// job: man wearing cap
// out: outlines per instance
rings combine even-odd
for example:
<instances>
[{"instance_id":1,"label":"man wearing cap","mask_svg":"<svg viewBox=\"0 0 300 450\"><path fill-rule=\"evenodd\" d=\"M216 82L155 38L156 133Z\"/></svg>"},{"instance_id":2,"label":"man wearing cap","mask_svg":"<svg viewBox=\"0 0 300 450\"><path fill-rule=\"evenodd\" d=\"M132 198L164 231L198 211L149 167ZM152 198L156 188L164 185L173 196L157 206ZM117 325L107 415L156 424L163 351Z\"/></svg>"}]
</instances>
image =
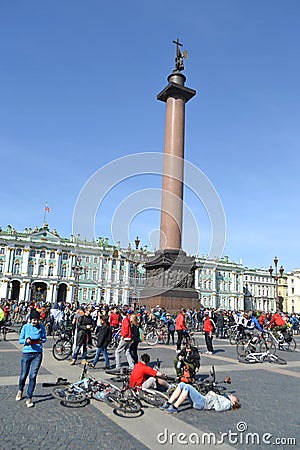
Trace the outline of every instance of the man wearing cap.
<instances>
[{"instance_id":1,"label":"man wearing cap","mask_svg":"<svg viewBox=\"0 0 300 450\"><path fill-rule=\"evenodd\" d=\"M37 375L42 362L43 352L43 346L42 344L46 342L46 332L43 324L39 323L40 315L36 309L32 309L30 315L30 322L24 325L20 333L19 343L24 345L21 362L21 372L19 380L19 386L15 401L20 401L22 398L26 380L29 374L29 381L26 398L26 406L30 407L34 406L32 399L33 393L35 388Z\"/></svg>"}]
</instances>

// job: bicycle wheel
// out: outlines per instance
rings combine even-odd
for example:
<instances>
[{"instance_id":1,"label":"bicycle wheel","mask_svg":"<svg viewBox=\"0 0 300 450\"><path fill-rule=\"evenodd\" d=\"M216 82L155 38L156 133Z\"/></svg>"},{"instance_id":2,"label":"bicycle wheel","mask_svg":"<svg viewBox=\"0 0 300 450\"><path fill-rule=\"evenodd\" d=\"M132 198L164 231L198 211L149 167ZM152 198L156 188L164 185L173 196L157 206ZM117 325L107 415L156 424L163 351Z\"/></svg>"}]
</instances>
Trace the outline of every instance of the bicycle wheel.
<instances>
[{"instance_id":1,"label":"bicycle wheel","mask_svg":"<svg viewBox=\"0 0 300 450\"><path fill-rule=\"evenodd\" d=\"M238 355L241 356L245 356L250 353L251 353L250 346L248 345L248 341L243 340L238 342L237 341L236 350Z\"/></svg>"},{"instance_id":2,"label":"bicycle wheel","mask_svg":"<svg viewBox=\"0 0 300 450\"><path fill-rule=\"evenodd\" d=\"M263 340L260 345L260 353L264 353L268 351L269 351L269 353L273 355L274 354L276 353L276 347L273 341L266 339L268 340Z\"/></svg>"},{"instance_id":3,"label":"bicycle wheel","mask_svg":"<svg viewBox=\"0 0 300 450\"><path fill-rule=\"evenodd\" d=\"M158 335L156 331L151 331L146 335L145 339L147 343L147 344L152 346L156 344L157 344L158 340Z\"/></svg>"},{"instance_id":4,"label":"bicycle wheel","mask_svg":"<svg viewBox=\"0 0 300 450\"><path fill-rule=\"evenodd\" d=\"M104 401L111 407L118 412L133 414L139 413L141 410L141 404L138 399L130 397L126 397L126 399L122 394L114 393L109 393L104 397Z\"/></svg>"},{"instance_id":5,"label":"bicycle wheel","mask_svg":"<svg viewBox=\"0 0 300 450\"><path fill-rule=\"evenodd\" d=\"M284 349L287 351L288 351L292 352L296 350L296 342L294 338L290 338L292 339L288 342L284 342L286 348Z\"/></svg>"},{"instance_id":6,"label":"bicycle wheel","mask_svg":"<svg viewBox=\"0 0 300 450\"><path fill-rule=\"evenodd\" d=\"M282 365L286 365L287 363L287 361L282 358L281 358L274 354L270 354L266 357L266 361L270 362L268 363L273 363Z\"/></svg>"},{"instance_id":7,"label":"bicycle wheel","mask_svg":"<svg viewBox=\"0 0 300 450\"><path fill-rule=\"evenodd\" d=\"M166 331L162 333L161 338L162 342L165 344L167 344L168 338L168 334Z\"/></svg>"},{"instance_id":8,"label":"bicycle wheel","mask_svg":"<svg viewBox=\"0 0 300 450\"><path fill-rule=\"evenodd\" d=\"M88 401L88 397L86 392L85 391L81 389L79 390L75 389L71 386L63 388L60 386L56 386L52 391L53 395L61 401L62 403L67 404L82 404L87 401Z\"/></svg>"},{"instance_id":9,"label":"bicycle wheel","mask_svg":"<svg viewBox=\"0 0 300 450\"><path fill-rule=\"evenodd\" d=\"M263 361L258 360L255 356L250 353L247 354L243 356L238 355L238 358L239 362L246 364L254 364Z\"/></svg>"},{"instance_id":10,"label":"bicycle wheel","mask_svg":"<svg viewBox=\"0 0 300 450\"><path fill-rule=\"evenodd\" d=\"M146 389L143 389L139 391L139 396L142 400L151 405L158 407L162 406L169 398L168 395L158 391L154 391Z\"/></svg>"},{"instance_id":11,"label":"bicycle wheel","mask_svg":"<svg viewBox=\"0 0 300 450\"><path fill-rule=\"evenodd\" d=\"M64 360L68 358L71 354L72 352L72 342L67 340L59 340L53 345L52 349L52 353L55 359L58 360Z\"/></svg>"},{"instance_id":12,"label":"bicycle wheel","mask_svg":"<svg viewBox=\"0 0 300 450\"><path fill-rule=\"evenodd\" d=\"M237 335L237 333L235 332L231 334L229 338L229 341L231 345L236 345L238 340Z\"/></svg>"}]
</instances>

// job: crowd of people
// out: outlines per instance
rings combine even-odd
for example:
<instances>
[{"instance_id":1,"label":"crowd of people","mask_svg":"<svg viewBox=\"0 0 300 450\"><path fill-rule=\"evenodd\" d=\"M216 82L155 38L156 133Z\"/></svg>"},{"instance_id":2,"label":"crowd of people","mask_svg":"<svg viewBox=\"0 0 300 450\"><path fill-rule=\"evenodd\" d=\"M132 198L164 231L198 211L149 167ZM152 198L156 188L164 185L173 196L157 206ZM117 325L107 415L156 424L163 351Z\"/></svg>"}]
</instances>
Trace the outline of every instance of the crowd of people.
<instances>
[{"instance_id":1,"label":"crowd of people","mask_svg":"<svg viewBox=\"0 0 300 450\"><path fill-rule=\"evenodd\" d=\"M195 408L223 410L234 408L240 403L236 398L219 399L213 393L203 398L194 392L191 384L200 368L200 357L198 349L188 342L182 347L183 338L190 329L203 332L208 354L214 354L213 337L224 339L226 328L235 325L244 329L262 332L264 328L273 328L274 331L283 330L288 327L299 328L299 315L294 314L288 315L281 312L231 311L227 311L201 308L192 310L180 309L175 315L158 306L149 310L144 306L134 310L127 306L120 307L115 305L73 305L58 301L54 305L33 302L29 303L3 300L0 303L0 327L10 319L25 324L22 328L19 341L23 346L19 384L16 400L21 400L26 380L29 376L26 400L27 407L33 406L32 399L37 374L42 361L42 347L48 336L59 327L71 328L75 336L75 345L70 364L75 365L80 351L82 363L86 363L87 348L92 345L92 333L97 337L97 350L90 367L94 370L102 353L105 360L104 369L112 368L107 348L111 341L113 331L120 328L120 339L115 352L115 369L120 370L122 355L126 357L129 368L132 372L130 384L151 387L156 387L157 383L168 388L168 383L159 377L160 373L149 366L149 355L143 354L139 362L138 353L138 346L142 339L142 324L164 326L168 334L167 344L176 344L174 365L179 385L163 409L168 413L173 413L188 396Z\"/></svg>"}]
</instances>

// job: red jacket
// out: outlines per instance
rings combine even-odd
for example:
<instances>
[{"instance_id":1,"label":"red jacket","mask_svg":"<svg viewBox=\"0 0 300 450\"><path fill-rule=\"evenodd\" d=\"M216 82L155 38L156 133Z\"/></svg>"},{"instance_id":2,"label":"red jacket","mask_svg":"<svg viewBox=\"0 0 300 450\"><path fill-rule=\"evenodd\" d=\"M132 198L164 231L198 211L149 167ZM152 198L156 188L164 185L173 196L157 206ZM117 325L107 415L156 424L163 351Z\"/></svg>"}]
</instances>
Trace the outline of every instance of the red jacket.
<instances>
[{"instance_id":1,"label":"red jacket","mask_svg":"<svg viewBox=\"0 0 300 450\"><path fill-rule=\"evenodd\" d=\"M132 338L132 332L130 319L129 317L125 317L122 322L121 326L121 330L120 333L123 340L131 340Z\"/></svg>"},{"instance_id":2,"label":"red jacket","mask_svg":"<svg viewBox=\"0 0 300 450\"><path fill-rule=\"evenodd\" d=\"M206 317L204 321L203 330L205 332L213 332L214 328L212 323L210 317Z\"/></svg>"},{"instance_id":3,"label":"red jacket","mask_svg":"<svg viewBox=\"0 0 300 450\"><path fill-rule=\"evenodd\" d=\"M181 312L180 312L177 317L176 320L176 325L175 329L178 330L186 330L185 317L183 313Z\"/></svg>"},{"instance_id":4,"label":"red jacket","mask_svg":"<svg viewBox=\"0 0 300 450\"><path fill-rule=\"evenodd\" d=\"M113 327L118 327L120 322L120 314L116 313L117 314L111 313L110 316L110 326Z\"/></svg>"},{"instance_id":5,"label":"red jacket","mask_svg":"<svg viewBox=\"0 0 300 450\"><path fill-rule=\"evenodd\" d=\"M277 313L275 313L272 317L270 321L267 326L268 329L272 324L272 327L277 326L282 326L286 325L286 323L282 317Z\"/></svg>"}]
</instances>

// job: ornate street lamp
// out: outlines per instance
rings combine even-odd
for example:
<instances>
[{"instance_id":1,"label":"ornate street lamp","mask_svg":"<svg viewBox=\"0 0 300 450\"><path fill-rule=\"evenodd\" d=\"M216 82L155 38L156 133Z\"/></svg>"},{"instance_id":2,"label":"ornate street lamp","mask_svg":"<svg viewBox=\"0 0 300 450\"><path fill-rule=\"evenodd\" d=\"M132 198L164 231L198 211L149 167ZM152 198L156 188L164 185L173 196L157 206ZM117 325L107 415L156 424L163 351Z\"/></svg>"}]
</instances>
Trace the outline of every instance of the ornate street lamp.
<instances>
[{"instance_id":1,"label":"ornate street lamp","mask_svg":"<svg viewBox=\"0 0 300 450\"><path fill-rule=\"evenodd\" d=\"M273 270L274 270L272 266L270 266L269 270L271 278L275 279L275 284L276 294L275 292L276 298L276 309L282 309L282 302L279 302L278 293L278 279L283 277L284 269L282 265L280 267L279 271L280 275L278 275L277 267L278 265L278 260L277 256L275 256L274 261L275 270L275 274L273 276Z\"/></svg>"},{"instance_id":2,"label":"ornate street lamp","mask_svg":"<svg viewBox=\"0 0 300 450\"><path fill-rule=\"evenodd\" d=\"M72 268L74 274L75 282L74 298L74 302L75 308L78 308L79 306L79 300L78 302L79 292L80 276L87 271L87 268L82 266L81 264L82 260L81 256L78 256L76 260L76 265L73 265Z\"/></svg>"},{"instance_id":3,"label":"ornate street lamp","mask_svg":"<svg viewBox=\"0 0 300 450\"><path fill-rule=\"evenodd\" d=\"M138 236L137 236L134 242L135 242L135 250L132 250L131 245L129 242L128 247L126 253L127 260L131 263L134 264L134 279L133 294L133 298L134 308L137 303L137 298L137 269L139 265L140 264L146 260L146 250L144 251L141 247L139 251L139 249L140 241Z\"/></svg>"}]
</instances>

